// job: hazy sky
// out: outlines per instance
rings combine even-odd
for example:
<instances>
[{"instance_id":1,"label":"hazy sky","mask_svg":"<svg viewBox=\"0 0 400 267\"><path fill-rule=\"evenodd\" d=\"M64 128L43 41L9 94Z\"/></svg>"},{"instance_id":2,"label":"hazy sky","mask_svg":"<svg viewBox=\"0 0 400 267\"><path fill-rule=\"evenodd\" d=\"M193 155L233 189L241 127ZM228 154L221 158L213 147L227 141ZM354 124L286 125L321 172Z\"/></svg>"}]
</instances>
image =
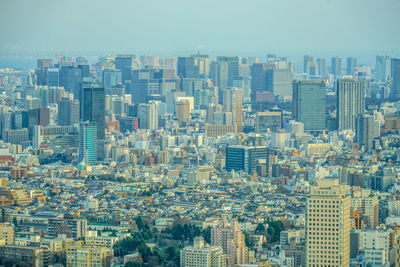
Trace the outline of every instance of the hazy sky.
<instances>
[{"instance_id":1,"label":"hazy sky","mask_svg":"<svg viewBox=\"0 0 400 267\"><path fill-rule=\"evenodd\" d=\"M315 54L330 51L353 51L370 52L391 51L400 52L400 0L218 0L94 0L0 0L0 53L13 52L103 52L160 53L194 51L235 53L280 52L289 51Z\"/></svg>"}]
</instances>

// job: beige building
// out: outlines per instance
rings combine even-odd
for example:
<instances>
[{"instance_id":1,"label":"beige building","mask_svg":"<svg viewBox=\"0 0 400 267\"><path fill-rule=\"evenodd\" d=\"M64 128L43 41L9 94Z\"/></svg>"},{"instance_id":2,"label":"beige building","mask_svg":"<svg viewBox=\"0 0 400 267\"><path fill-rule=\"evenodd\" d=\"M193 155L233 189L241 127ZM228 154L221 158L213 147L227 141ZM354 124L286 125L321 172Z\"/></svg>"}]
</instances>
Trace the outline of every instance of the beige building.
<instances>
[{"instance_id":1,"label":"beige building","mask_svg":"<svg viewBox=\"0 0 400 267\"><path fill-rule=\"evenodd\" d=\"M222 247L209 247L205 245L203 237L196 237L194 240L194 245L186 247L181 250L181 254L180 265L182 267L223 267L227 266L226 263L226 256L223 251Z\"/></svg>"},{"instance_id":2,"label":"beige building","mask_svg":"<svg viewBox=\"0 0 400 267\"><path fill-rule=\"evenodd\" d=\"M4 240L4 244L6 245L10 245L14 244L14 227L8 222L4 222L6 223L0 223L0 240Z\"/></svg>"},{"instance_id":3,"label":"beige building","mask_svg":"<svg viewBox=\"0 0 400 267\"><path fill-rule=\"evenodd\" d=\"M243 90L241 89L235 88L231 88L229 89L225 89L223 92L223 108L225 112L232 112L232 118L233 124L237 125L239 131L243 130L242 129L243 123L243 117L242 113L243 109Z\"/></svg>"},{"instance_id":4,"label":"beige building","mask_svg":"<svg viewBox=\"0 0 400 267\"><path fill-rule=\"evenodd\" d=\"M362 189L357 191L353 191L353 194L351 200L351 215L355 210L361 214L365 224L367 228L371 229L375 229L378 225L379 221L379 201L378 196L371 194L371 189Z\"/></svg>"},{"instance_id":5,"label":"beige building","mask_svg":"<svg viewBox=\"0 0 400 267\"><path fill-rule=\"evenodd\" d=\"M245 237L241 230L238 227L238 221L231 221L230 223L226 220L222 220L219 225L211 230L211 246L221 246L224 252L227 256L227 262L228 266L232 266L234 264L243 264L247 263L248 259L248 249L245 244Z\"/></svg>"},{"instance_id":6,"label":"beige building","mask_svg":"<svg viewBox=\"0 0 400 267\"><path fill-rule=\"evenodd\" d=\"M176 116L180 125L182 125L182 121L183 122L187 120L190 119L190 102L187 100L181 100L176 103Z\"/></svg>"},{"instance_id":7,"label":"beige building","mask_svg":"<svg viewBox=\"0 0 400 267\"><path fill-rule=\"evenodd\" d=\"M312 267L335 266L339 267L349 266L350 250L350 197L347 193L349 189L349 186L340 185L338 180L325 179L327 180L319 180L317 186L312 186L310 196L307 201L306 221L306 265Z\"/></svg>"},{"instance_id":8,"label":"beige building","mask_svg":"<svg viewBox=\"0 0 400 267\"><path fill-rule=\"evenodd\" d=\"M67 263L67 267L105 267L111 266L111 260L113 256L113 249L99 246L90 246L86 245L81 241L77 241L77 242L67 245L66 258Z\"/></svg>"}]
</instances>

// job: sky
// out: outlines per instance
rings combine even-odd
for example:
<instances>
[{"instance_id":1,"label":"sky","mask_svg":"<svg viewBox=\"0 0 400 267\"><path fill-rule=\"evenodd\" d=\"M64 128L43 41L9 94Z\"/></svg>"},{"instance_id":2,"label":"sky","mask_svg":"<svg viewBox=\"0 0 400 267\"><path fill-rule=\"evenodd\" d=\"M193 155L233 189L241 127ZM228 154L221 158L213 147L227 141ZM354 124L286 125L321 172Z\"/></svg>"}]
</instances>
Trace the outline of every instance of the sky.
<instances>
[{"instance_id":1,"label":"sky","mask_svg":"<svg viewBox=\"0 0 400 267\"><path fill-rule=\"evenodd\" d=\"M18 53L121 53L170 55L189 54L199 51L203 53L218 54L241 54L254 55L270 53L307 54L317 54L386 53L400 54L400 0L214 0L34 0L0 0L0 54Z\"/></svg>"}]
</instances>

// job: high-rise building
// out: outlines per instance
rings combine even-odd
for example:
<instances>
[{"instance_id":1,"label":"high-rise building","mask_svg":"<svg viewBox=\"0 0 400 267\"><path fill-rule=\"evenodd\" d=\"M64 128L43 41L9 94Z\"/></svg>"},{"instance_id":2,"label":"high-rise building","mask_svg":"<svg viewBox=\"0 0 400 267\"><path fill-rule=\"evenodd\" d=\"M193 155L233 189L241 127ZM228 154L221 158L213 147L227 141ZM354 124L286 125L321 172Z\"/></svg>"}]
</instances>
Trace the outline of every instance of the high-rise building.
<instances>
[{"instance_id":1,"label":"high-rise building","mask_svg":"<svg viewBox=\"0 0 400 267\"><path fill-rule=\"evenodd\" d=\"M293 75L290 69L268 69L267 74L267 90L274 93L274 95L278 95L287 98L292 99L292 85Z\"/></svg>"},{"instance_id":2,"label":"high-rise building","mask_svg":"<svg viewBox=\"0 0 400 267\"><path fill-rule=\"evenodd\" d=\"M326 76L326 60L321 58L318 58L317 61L318 68L318 72L319 76L321 76L323 78L327 77Z\"/></svg>"},{"instance_id":3,"label":"high-rise building","mask_svg":"<svg viewBox=\"0 0 400 267\"><path fill-rule=\"evenodd\" d=\"M304 59L303 64L304 62L303 69L303 73L309 73L310 62L313 62L314 60L314 58L312 56L306 55L305 54Z\"/></svg>"},{"instance_id":4,"label":"high-rise building","mask_svg":"<svg viewBox=\"0 0 400 267\"><path fill-rule=\"evenodd\" d=\"M353 57L349 57L347 58L346 73L348 75L352 75L353 78L356 78L356 70L357 62L357 58Z\"/></svg>"},{"instance_id":5,"label":"high-rise building","mask_svg":"<svg viewBox=\"0 0 400 267\"><path fill-rule=\"evenodd\" d=\"M91 84L82 84L81 101L81 105L80 116L82 122L88 122L95 123L97 130L97 161L104 161L104 150L105 128L105 94L104 87L96 84L91 83Z\"/></svg>"},{"instance_id":6,"label":"high-rise building","mask_svg":"<svg viewBox=\"0 0 400 267\"><path fill-rule=\"evenodd\" d=\"M224 61L219 61L215 62L212 62L211 67L211 78L213 81L214 85L218 87L219 91L218 92L218 96L219 104L222 104L223 96L223 90L227 88L228 88L228 62Z\"/></svg>"},{"instance_id":7,"label":"high-rise building","mask_svg":"<svg viewBox=\"0 0 400 267\"><path fill-rule=\"evenodd\" d=\"M379 122L375 121L374 117L372 115L366 114L359 114L356 119L355 140L359 145L360 149L363 145L365 149L365 150L369 150L373 149L373 139L378 136L375 134L377 133L376 128L379 132Z\"/></svg>"},{"instance_id":8,"label":"high-rise building","mask_svg":"<svg viewBox=\"0 0 400 267\"><path fill-rule=\"evenodd\" d=\"M363 114L365 107L365 90L368 84L368 81L358 81L351 79L339 79L337 82L337 120L338 130L345 130L350 129L354 131L356 126L356 119L358 115Z\"/></svg>"},{"instance_id":9,"label":"high-rise building","mask_svg":"<svg viewBox=\"0 0 400 267\"><path fill-rule=\"evenodd\" d=\"M389 56L385 56L380 55L376 56L376 78L378 81L382 81L386 82L391 75L391 59Z\"/></svg>"},{"instance_id":10,"label":"high-rise building","mask_svg":"<svg viewBox=\"0 0 400 267\"><path fill-rule=\"evenodd\" d=\"M218 226L211 229L211 246L217 246L222 247L223 251L227 258L227 266L233 266L238 263L238 265L247 263L248 259L248 249L245 243L245 237L241 230L238 227L238 221L231 221L230 223L226 220L222 220Z\"/></svg>"},{"instance_id":11,"label":"high-rise building","mask_svg":"<svg viewBox=\"0 0 400 267\"><path fill-rule=\"evenodd\" d=\"M225 89L224 92L223 99L223 103L224 111L227 112L232 112L232 115L233 123L235 123L240 131L242 129L243 121L242 108L243 110L243 90L236 88L232 88L228 89Z\"/></svg>"},{"instance_id":12,"label":"high-rise building","mask_svg":"<svg viewBox=\"0 0 400 267\"><path fill-rule=\"evenodd\" d=\"M391 69L392 83L390 93L391 97L396 98L400 98L400 58L392 58L391 63Z\"/></svg>"},{"instance_id":13,"label":"high-rise building","mask_svg":"<svg viewBox=\"0 0 400 267\"><path fill-rule=\"evenodd\" d=\"M149 103L145 104L139 104L138 108L139 126L140 129L145 129L154 130L158 129L159 120L158 119L158 103L155 101L150 101Z\"/></svg>"},{"instance_id":14,"label":"high-rise building","mask_svg":"<svg viewBox=\"0 0 400 267\"><path fill-rule=\"evenodd\" d=\"M262 92L267 91L267 73L268 65L264 63L254 63L251 68L251 86L252 100L255 101L257 92Z\"/></svg>"},{"instance_id":15,"label":"high-rise building","mask_svg":"<svg viewBox=\"0 0 400 267\"><path fill-rule=\"evenodd\" d=\"M87 165L91 166L97 164L97 128L95 123L86 122L82 122L80 125L79 142L79 162L83 162Z\"/></svg>"},{"instance_id":16,"label":"high-rise building","mask_svg":"<svg viewBox=\"0 0 400 267\"><path fill-rule=\"evenodd\" d=\"M377 195L372 193L370 189L365 189L355 190L353 189L351 201L351 215L355 210L361 215L361 219L364 221L366 228L370 229L374 229L378 226L379 220L379 199Z\"/></svg>"},{"instance_id":17,"label":"high-rise building","mask_svg":"<svg viewBox=\"0 0 400 267\"><path fill-rule=\"evenodd\" d=\"M75 98L79 98L80 96L79 91L80 93L80 85L82 81L82 70L74 66L70 65L62 65L59 72L60 86L63 86L67 92L72 92Z\"/></svg>"},{"instance_id":18,"label":"high-rise building","mask_svg":"<svg viewBox=\"0 0 400 267\"><path fill-rule=\"evenodd\" d=\"M47 71L46 84L49 86L59 86L59 68L48 68Z\"/></svg>"},{"instance_id":19,"label":"high-rise building","mask_svg":"<svg viewBox=\"0 0 400 267\"><path fill-rule=\"evenodd\" d=\"M229 173L231 170L240 171L244 171L250 174L255 171L259 160L266 159L268 154L268 150L266 146L249 147L247 146L231 146L226 148L226 169Z\"/></svg>"},{"instance_id":20,"label":"high-rise building","mask_svg":"<svg viewBox=\"0 0 400 267\"><path fill-rule=\"evenodd\" d=\"M182 121L183 122L187 120L190 119L190 102L187 100L181 100L176 103L176 116L180 125L182 125Z\"/></svg>"},{"instance_id":21,"label":"high-rise building","mask_svg":"<svg viewBox=\"0 0 400 267\"><path fill-rule=\"evenodd\" d=\"M332 58L331 59L331 74L333 74L335 78L339 77L341 74L341 58L339 57L334 57Z\"/></svg>"},{"instance_id":22,"label":"high-rise building","mask_svg":"<svg viewBox=\"0 0 400 267\"><path fill-rule=\"evenodd\" d=\"M223 251L222 247L211 247L205 246L203 237L194 237L194 246L187 246L181 250L180 265L182 267L223 267L227 266L226 263L226 256Z\"/></svg>"},{"instance_id":23,"label":"high-rise building","mask_svg":"<svg viewBox=\"0 0 400 267\"><path fill-rule=\"evenodd\" d=\"M193 55L189 57L178 57L177 70L179 76L183 78L207 78L209 74L209 56L207 55L202 55L198 53L199 54Z\"/></svg>"},{"instance_id":24,"label":"high-rise building","mask_svg":"<svg viewBox=\"0 0 400 267\"><path fill-rule=\"evenodd\" d=\"M58 125L65 126L71 125L75 124L80 122L79 121L80 105L79 100L71 100L67 98L63 98L58 105Z\"/></svg>"},{"instance_id":25,"label":"high-rise building","mask_svg":"<svg viewBox=\"0 0 400 267\"><path fill-rule=\"evenodd\" d=\"M310 196L307 201L306 220L306 266L336 266L338 267L349 266L350 250L350 198L347 194L348 190L348 186L339 185L338 180L320 180L317 186L311 186Z\"/></svg>"},{"instance_id":26,"label":"high-rise building","mask_svg":"<svg viewBox=\"0 0 400 267\"><path fill-rule=\"evenodd\" d=\"M293 117L296 121L304 123L304 130L321 131L326 129L326 89L324 81L320 80L297 80L293 82Z\"/></svg>"},{"instance_id":27,"label":"high-rise building","mask_svg":"<svg viewBox=\"0 0 400 267\"><path fill-rule=\"evenodd\" d=\"M136 59L134 55L117 55L115 58L115 69L120 70L121 70L121 78L122 84L125 84L125 81L130 80L132 80L132 71L134 68Z\"/></svg>"},{"instance_id":28,"label":"high-rise building","mask_svg":"<svg viewBox=\"0 0 400 267\"><path fill-rule=\"evenodd\" d=\"M239 74L240 58L236 56L229 57L223 56L218 56L217 58L217 62L227 62L227 87L232 87L233 85L233 81L238 79L239 78Z\"/></svg>"}]
</instances>

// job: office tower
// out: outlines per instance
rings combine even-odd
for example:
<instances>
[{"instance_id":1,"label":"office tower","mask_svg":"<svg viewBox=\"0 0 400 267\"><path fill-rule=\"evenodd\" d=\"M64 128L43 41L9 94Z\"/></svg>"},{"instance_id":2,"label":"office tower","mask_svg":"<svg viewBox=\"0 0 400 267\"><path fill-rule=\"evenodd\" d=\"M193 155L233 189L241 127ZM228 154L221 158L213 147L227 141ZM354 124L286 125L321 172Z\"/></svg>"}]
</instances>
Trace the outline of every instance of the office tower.
<instances>
[{"instance_id":1,"label":"office tower","mask_svg":"<svg viewBox=\"0 0 400 267\"><path fill-rule=\"evenodd\" d=\"M49 86L59 86L59 69L57 68L48 68L47 71L46 84Z\"/></svg>"},{"instance_id":2,"label":"office tower","mask_svg":"<svg viewBox=\"0 0 400 267\"><path fill-rule=\"evenodd\" d=\"M79 162L83 162L87 165L92 166L97 164L97 128L95 123L86 122L82 122L81 124L80 122L79 145Z\"/></svg>"},{"instance_id":3,"label":"office tower","mask_svg":"<svg viewBox=\"0 0 400 267\"><path fill-rule=\"evenodd\" d=\"M209 247L204 245L204 237L194 237L194 246L187 246L181 250L180 255L181 253L180 262L181 262L180 267L223 267L227 266L226 263L226 256L223 251L222 247Z\"/></svg>"},{"instance_id":4,"label":"office tower","mask_svg":"<svg viewBox=\"0 0 400 267\"><path fill-rule=\"evenodd\" d=\"M229 88L231 89L226 89L224 90L223 103L224 111L227 112L232 112L233 123L235 123L240 131L241 131L243 123L242 109L243 95L243 90L235 88Z\"/></svg>"},{"instance_id":5,"label":"office tower","mask_svg":"<svg viewBox=\"0 0 400 267\"><path fill-rule=\"evenodd\" d=\"M314 61L314 58L312 56L306 55L304 57L303 64L304 62L303 69L303 73L309 73L309 71L310 63Z\"/></svg>"},{"instance_id":6,"label":"office tower","mask_svg":"<svg viewBox=\"0 0 400 267\"><path fill-rule=\"evenodd\" d=\"M351 79L339 79L337 82L337 123L339 131L344 130L350 129L354 131L356 126L355 122L358 115L363 114L365 107L365 89L368 85L368 81L358 81Z\"/></svg>"},{"instance_id":7,"label":"office tower","mask_svg":"<svg viewBox=\"0 0 400 267\"><path fill-rule=\"evenodd\" d=\"M360 215L365 224L366 228L370 229L374 229L378 226L379 222L379 199L377 194L373 194L370 189L363 189L357 190L353 189L351 201L351 215L356 210Z\"/></svg>"},{"instance_id":8,"label":"office tower","mask_svg":"<svg viewBox=\"0 0 400 267\"><path fill-rule=\"evenodd\" d=\"M248 174L252 174L256 169L257 164L259 160L267 158L268 152L267 147L263 146L256 147L240 146L231 146L226 148L226 169L229 173L231 170L240 171L244 171L248 173Z\"/></svg>"},{"instance_id":9,"label":"office tower","mask_svg":"<svg viewBox=\"0 0 400 267\"><path fill-rule=\"evenodd\" d=\"M166 69L170 69L175 70L174 72L174 76L176 75L177 61L175 57L170 56L166 56L165 59L164 64L164 68Z\"/></svg>"},{"instance_id":10,"label":"office tower","mask_svg":"<svg viewBox=\"0 0 400 267\"><path fill-rule=\"evenodd\" d=\"M392 98L400 98L400 58L392 58L391 61L391 69L392 83L390 93Z\"/></svg>"},{"instance_id":11,"label":"office tower","mask_svg":"<svg viewBox=\"0 0 400 267\"><path fill-rule=\"evenodd\" d=\"M334 57L332 58L331 59L331 74L333 74L335 78L339 77L341 74L341 58L339 57Z\"/></svg>"},{"instance_id":12,"label":"office tower","mask_svg":"<svg viewBox=\"0 0 400 267\"><path fill-rule=\"evenodd\" d=\"M80 104L81 104L80 116L82 122L90 122L96 124L97 138L97 161L104 161L104 150L105 128L105 95L104 88L96 84L92 84L86 83L82 85L81 100Z\"/></svg>"},{"instance_id":13,"label":"office tower","mask_svg":"<svg viewBox=\"0 0 400 267\"><path fill-rule=\"evenodd\" d=\"M33 109L28 111L28 128L33 129L34 126L36 125L47 126L50 122L50 112L49 108L39 108L37 109Z\"/></svg>"},{"instance_id":14,"label":"office tower","mask_svg":"<svg viewBox=\"0 0 400 267\"><path fill-rule=\"evenodd\" d=\"M116 115L116 116L120 116L125 113L125 102L123 97L117 96L113 96L112 99L112 113Z\"/></svg>"},{"instance_id":15,"label":"office tower","mask_svg":"<svg viewBox=\"0 0 400 267\"><path fill-rule=\"evenodd\" d=\"M254 63L251 68L251 85L252 101L255 101L257 92L262 92L267 91L267 73L268 65L264 63Z\"/></svg>"},{"instance_id":16,"label":"office tower","mask_svg":"<svg viewBox=\"0 0 400 267\"><path fill-rule=\"evenodd\" d=\"M321 58L318 58L317 61L318 68L318 72L319 76L321 76L323 78L327 77L326 76L326 60Z\"/></svg>"},{"instance_id":17,"label":"office tower","mask_svg":"<svg viewBox=\"0 0 400 267\"><path fill-rule=\"evenodd\" d=\"M339 185L338 180L319 180L317 186L311 186L310 196L307 201L306 218L306 262L307 266L349 266L350 248L350 197L346 195L348 190L348 186Z\"/></svg>"},{"instance_id":18,"label":"office tower","mask_svg":"<svg viewBox=\"0 0 400 267\"><path fill-rule=\"evenodd\" d=\"M158 117L158 105L156 101L151 101L147 104L143 104L143 103L139 104L138 108L139 126L140 129L157 130L159 122Z\"/></svg>"},{"instance_id":19,"label":"office tower","mask_svg":"<svg viewBox=\"0 0 400 267\"><path fill-rule=\"evenodd\" d=\"M143 68L160 68L160 60L158 56L150 55L141 55L140 60L142 69Z\"/></svg>"},{"instance_id":20,"label":"office tower","mask_svg":"<svg viewBox=\"0 0 400 267\"><path fill-rule=\"evenodd\" d=\"M34 149L39 149L40 146L43 141L42 130L42 126L38 125L35 125L33 131L32 145Z\"/></svg>"},{"instance_id":21,"label":"office tower","mask_svg":"<svg viewBox=\"0 0 400 267\"><path fill-rule=\"evenodd\" d=\"M76 123L79 123L80 115L80 104L78 100L71 100L67 98L62 98L59 104L58 105L58 125L65 126L72 125Z\"/></svg>"},{"instance_id":22,"label":"office tower","mask_svg":"<svg viewBox=\"0 0 400 267\"><path fill-rule=\"evenodd\" d=\"M357 58L353 57L349 57L347 58L346 73L348 75L352 75L353 78L356 78L356 72L357 62Z\"/></svg>"},{"instance_id":23,"label":"office tower","mask_svg":"<svg viewBox=\"0 0 400 267\"><path fill-rule=\"evenodd\" d=\"M388 56L383 56L380 55L376 56L376 78L379 82L380 81L386 82L391 75L391 58Z\"/></svg>"},{"instance_id":24,"label":"office tower","mask_svg":"<svg viewBox=\"0 0 400 267\"><path fill-rule=\"evenodd\" d=\"M379 122L375 121L374 117L368 114L361 114L357 116L356 121L356 133L355 137L356 141L359 145L360 149L363 145L366 151L373 149L373 140L376 136L377 138L376 131L377 127L379 130Z\"/></svg>"},{"instance_id":25,"label":"office tower","mask_svg":"<svg viewBox=\"0 0 400 267\"><path fill-rule=\"evenodd\" d=\"M76 99L80 97L80 87L82 80L82 70L74 66L68 65L62 65L59 72L60 81L59 84L65 88L65 91L73 93Z\"/></svg>"},{"instance_id":26,"label":"office tower","mask_svg":"<svg viewBox=\"0 0 400 267\"><path fill-rule=\"evenodd\" d=\"M288 69L268 69L267 74L267 90L274 93L274 95L277 95L290 99L292 98L292 72Z\"/></svg>"},{"instance_id":27,"label":"office tower","mask_svg":"<svg viewBox=\"0 0 400 267\"><path fill-rule=\"evenodd\" d=\"M227 87L232 87L233 85L233 81L238 79L239 75L239 72L240 58L236 56L232 57L220 56L217 57L217 62L226 62L227 64Z\"/></svg>"},{"instance_id":28,"label":"office tower","mask_svg":"<svg viewBox=\"0 0 400 267\"><path fill-rule=\"evenodd\" d=\"M227 266L232 266L236 264L243 264L247 263L248 253L248 249L245 243L245 237L241 230L238 228L238 224L237 220L229 222L226 220L222 220L218 226L211 229L211 246L217 246L222 247L223 251L227 258Z\"/></svg>"},{"instance_id":29,"label":"office tower","mask_svg":"<svg viewBox=\"0 0 400 267\"><path fill-rule=\"evenodd\" d=\"M53 68L53 63L52 59L37 59L37 67L35 70L35 84L38 85L46 85L47 83L47 73L49 68Z\"/></svg>"},{"instance_id":30,"label":"office tower","mask_svg":"<svg viewBox=\"0 0 400 267\"><path fill-rule=\"evenodd\" d=\"M187 120L190 119L190 102L187 100L181 100L176 103L176 116L180 125L182 125L182 121L183 122Z\"/></svg>"},{"instance_id":31,"label":"office tower","mask_svg":"<svg viewBox=\"0 0 400 267\"><path fill-rule=\"evenodd\" d=\"M214 85L218 87L219 91L218 92L218 96L219 104L222 104L223 98L223 90L227 88L228 86L228 62L224 61L219 61L221 62L212 62L211 69L211 78L213 81Z\"/></svg>"},{"instance_id":32,"label":"office tower","mask_svg":"<svg viewBox=\"0 0 400 267\"><path fill-rule=\"evenodd\" d=\"M178 76L182 77L183 78L207 78L209 75L209 56L207 55L202 55L198 53L199 54L193 55L189 57L178 57L177 70Z\"/></svg>"},{"instance_id":33,"label":"office tower","mask_svg":"<svg viewBox=\"0 0 400 267\"><path fill-rule=\"evenodd\" d=\"M321 131L326 129L326 90L324 81L320 80L297 80L293 82L293 117L296 121L304 123L304 130L309 131Z\"/></svg>"},{"instance_id":34,"label":"office tower","mask_svg":"<svg viewBox=\"0 0 400 267\"><path fill-rule=\"evenodd\" d=\"M120 70L121 72L121 78L122 84L125 84L125 81L130 80L132 80L132 71L134 67L136 58L135 57L134 55L117 55L115 58L115 69Z\"/></svg>"},{"instance_id":35,"label":"office tower","mask_svg":"<svg viewBox=\"0 0 400 267\"><path fill-rule=\"evenodd\" d=\"M121 70L105 69L102 74L102 82L106 92L108 92L112 87L117 85L122 84L122 72Z\"/></svg>"}]
</instances>

